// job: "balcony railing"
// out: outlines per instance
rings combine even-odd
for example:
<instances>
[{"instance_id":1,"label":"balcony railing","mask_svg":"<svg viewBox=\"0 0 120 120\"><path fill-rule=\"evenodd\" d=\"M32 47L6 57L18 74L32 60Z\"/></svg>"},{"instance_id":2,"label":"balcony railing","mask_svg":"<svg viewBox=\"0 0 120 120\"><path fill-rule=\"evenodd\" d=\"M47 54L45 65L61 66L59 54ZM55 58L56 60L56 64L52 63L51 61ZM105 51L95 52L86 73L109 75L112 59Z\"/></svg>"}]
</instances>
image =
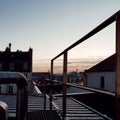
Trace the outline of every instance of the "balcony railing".
<instances>
[{"instance_id":1,"label":"balcony railing","mask_svg":"<svg viewBox=\"0 0 120 120\"><path fill-rule=\"evenodd\" d=\"M116 69L115 67L116 76L116 93L115 91L116 97L116 101L115 106L117 106L116 109L116 119L120 119L120 11L117 12L102 23L83 37L67 48L55 57L52 59L51 60L51 84L50 101L50 109L52 109L52 87L53 81L52 83L53 77L54 61L58 58L63 55L63 116L62 116L64 120L66 116L66 90L67 74L67 68L68 54L69 50L70 50L81 43L94 35L111 24L111 23L116 22L116 61L117 59L116 64Z\"/></svg>"}]
</instances>

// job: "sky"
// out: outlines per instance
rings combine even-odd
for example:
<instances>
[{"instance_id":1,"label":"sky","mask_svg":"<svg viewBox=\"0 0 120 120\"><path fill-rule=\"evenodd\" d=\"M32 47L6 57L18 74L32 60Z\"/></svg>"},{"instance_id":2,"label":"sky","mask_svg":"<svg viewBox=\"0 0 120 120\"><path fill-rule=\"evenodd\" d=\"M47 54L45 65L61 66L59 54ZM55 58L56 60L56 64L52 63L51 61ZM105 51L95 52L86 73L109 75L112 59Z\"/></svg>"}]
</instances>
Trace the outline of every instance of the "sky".
<instances>
[{"instance_id":1,"label":"sky","mask_svg":"<svg viewBox=\"0 0 120 120\"><path fill-rule=\"evenodd\" d=\"M63 0L0 0L0 50L3 52L10 42L12 45L12 51L20 50L27 51L30 47L33 48L33 71L50 71L50 60L65 49L82 37L108 18L120 9L120 0ZM73 64L71 68L78 69L77 67L81 60L82 59L89 58L89 61L93 60L92 64L98 62L98 58L102 58L110 55L115 52L115 23L114 23L108 27L89 39L76 47L69 52L69 59L70 63L76 63L78 64L74 67L75 64ZM83 66L79 64L79 69ZM56 68L59 67L57 63ZM88 64L85 65L88 66Z\"/></svg>"}]
</instances>

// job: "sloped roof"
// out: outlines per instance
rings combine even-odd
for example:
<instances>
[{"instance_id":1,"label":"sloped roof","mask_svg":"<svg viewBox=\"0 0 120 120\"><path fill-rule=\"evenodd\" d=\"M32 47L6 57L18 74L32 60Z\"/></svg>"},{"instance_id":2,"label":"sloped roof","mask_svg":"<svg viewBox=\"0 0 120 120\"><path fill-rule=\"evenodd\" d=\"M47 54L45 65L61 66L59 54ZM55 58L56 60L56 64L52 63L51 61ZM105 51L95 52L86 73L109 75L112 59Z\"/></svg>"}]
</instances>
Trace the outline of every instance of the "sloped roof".
<instances>
[{"instance_id":1,"label":"sloped roof","mask_svg":"<svg viewBox=\"0 0 120 120\"><path fill-rule=\"evenodd\" d=\"M116 61L115 63L116 59L116 56L115 58L116 54L113 54L113 55L107 58L101 62L99 63L87 70L84 72L100 72L104 71L102 72L107 71L115 71L115 67Z\"/></svg>"}]
</instances>

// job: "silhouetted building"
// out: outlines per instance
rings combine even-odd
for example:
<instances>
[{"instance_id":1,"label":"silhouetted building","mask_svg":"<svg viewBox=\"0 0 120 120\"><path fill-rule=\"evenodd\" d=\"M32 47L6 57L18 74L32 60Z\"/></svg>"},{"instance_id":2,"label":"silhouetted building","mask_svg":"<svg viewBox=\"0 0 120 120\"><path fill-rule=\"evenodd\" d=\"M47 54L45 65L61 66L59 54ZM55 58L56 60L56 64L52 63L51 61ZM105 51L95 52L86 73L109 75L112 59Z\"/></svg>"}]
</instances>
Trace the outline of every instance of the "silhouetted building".
<instances>
[{"instance_id":1,"label":"silhouetted building","mask_svg":"<svg viewBox=\"0 0 120 120\"><path fill-rule=\"evenodd\" d=\"M0 54L0 71L5 71L20 72L24 74L28 79L29 80L31 79L32 75L32 52L33 50L31 48L27 51L21 51L19 50L15 51L11 51L11 42L8 47L4 50L6 51L1 51ZM16 87L12 87L16 85L11 84L9 85L0 85L0 93L16 93Z\"/></svg>"},{"instance_id":2,"label":"silhouetted building","mask_svg":"<svg viewBox=\"0 0 120 120\"><path fill-rule=\"evenodd\" d=\"M11 48L9 44L9 48L8 46L5 51L1 52L0 53L0 71L8 71L23 72L32 72L32 50L30 47L29 51L20 51L18 50L14 52L11 51Z\"/></svg>"}]
</instances>

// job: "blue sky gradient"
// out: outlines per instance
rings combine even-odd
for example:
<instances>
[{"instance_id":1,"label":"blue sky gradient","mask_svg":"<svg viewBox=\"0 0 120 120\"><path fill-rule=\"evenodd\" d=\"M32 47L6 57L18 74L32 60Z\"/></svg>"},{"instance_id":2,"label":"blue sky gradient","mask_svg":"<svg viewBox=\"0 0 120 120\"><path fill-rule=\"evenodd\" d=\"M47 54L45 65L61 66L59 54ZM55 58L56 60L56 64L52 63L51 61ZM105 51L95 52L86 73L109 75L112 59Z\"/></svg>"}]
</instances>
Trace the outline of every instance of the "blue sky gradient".
<instances>
[{"instance_id":1,"label":"blue sky gradient","mask_svg":"<svg viewBox=\"0 0 120 120\"><path fill-rule=\"evenodd\" d=\"M0 50L4 50L8 45L8 43L12 43L12 50L15 51L18 49L23 51L29 49L29 47L33 48L33 57L35 66L38 62L38 61L44 59L49 60L56 56L59 53L89 32L109 17L120 9L120 1L118 0L112 1L114 0L99 0L101 1L95 0L0 0ZM69 58L74 58L100 56L107 56L114 53L115 41L115 24L113 24L107 28L93 37L87 42L80 46L80 45L68 53L70 54ZM39 67L44 64L39 65Z\"/></svg>"}]
</instances>

